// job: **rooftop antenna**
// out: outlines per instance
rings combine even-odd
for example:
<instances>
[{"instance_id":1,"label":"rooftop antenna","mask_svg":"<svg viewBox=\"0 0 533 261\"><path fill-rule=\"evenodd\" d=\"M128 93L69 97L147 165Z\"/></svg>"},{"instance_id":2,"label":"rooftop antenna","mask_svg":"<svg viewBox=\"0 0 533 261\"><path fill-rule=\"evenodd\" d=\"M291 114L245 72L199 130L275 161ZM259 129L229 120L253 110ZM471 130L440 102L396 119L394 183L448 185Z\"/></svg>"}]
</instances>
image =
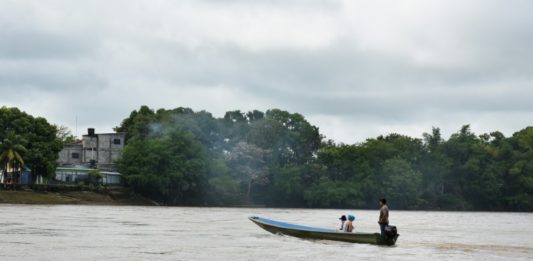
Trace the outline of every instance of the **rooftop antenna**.
<instances>
[{"instance_id":1,"label":"rooftop antenna","mask_svg":"<svg viewBox=\"0 0 533 261\"><path fill-rule=\"evenodd\" d=\"M75 119L75 131L76 141L78 138L78 117L76 114Z\"/></svg>"}]
</instances>

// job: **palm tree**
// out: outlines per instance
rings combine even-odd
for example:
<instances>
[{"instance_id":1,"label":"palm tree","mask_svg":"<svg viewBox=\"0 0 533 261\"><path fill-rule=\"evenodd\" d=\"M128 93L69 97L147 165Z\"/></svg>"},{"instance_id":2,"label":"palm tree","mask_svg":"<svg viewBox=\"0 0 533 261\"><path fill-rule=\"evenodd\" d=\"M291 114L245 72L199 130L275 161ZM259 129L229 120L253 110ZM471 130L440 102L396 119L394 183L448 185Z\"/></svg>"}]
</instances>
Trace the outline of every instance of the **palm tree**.
<instances>
[{"instance_id":1,"label":"palm tree","mask_svg":"<svg viewBox=\"0 0 533 261\"><path fill-rule=\"evenodd\" d=\"M24 165L24 161L20 153L24 153L27 149L22 145L23 139L18 135L8 134L6 138L0 143L0 163L2 164L4 177L4 187L6 184L5 179L7 174L11 167L10 177L13 184L17 183L16 182L16 176L14 179L14 174L18 174Z\"/></svg>"}]
</instances>

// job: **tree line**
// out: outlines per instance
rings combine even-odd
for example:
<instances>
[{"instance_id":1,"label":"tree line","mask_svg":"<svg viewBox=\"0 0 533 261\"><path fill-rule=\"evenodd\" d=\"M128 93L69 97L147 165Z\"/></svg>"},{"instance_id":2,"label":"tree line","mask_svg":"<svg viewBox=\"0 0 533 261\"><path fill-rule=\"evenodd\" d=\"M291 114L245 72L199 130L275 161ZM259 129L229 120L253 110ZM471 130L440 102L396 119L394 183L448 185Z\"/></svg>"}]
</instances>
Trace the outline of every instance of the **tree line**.
<instances>
[{"instance_id":1,"label":"tree line","mask_svg":"<svg viewBox=\"0 0 533 261\"><path fill-rule=\"evenodd\" d=\"M447 139L442 138L439 128L434 128L420 139L397 134L376 137L357 144L337 144L321 135L318 128L309 123L301 114L274 109L265 112L254 110L249 112L229 111L220 119L205 111L196 112L188 108L165 109L153 110L145 105L130 114L115 130L127 132L127 142L118 165L127 185L142 195L169 205L231 205L254 204L283 207L374 208L378 198L387 197L391 206L397 209L490 210L533 211L533 127L528 127L508 137L497 131L476 136L466 124Z\"/></svg>"},{"instance_id":2,"label":"tree line","mask_svg":"<svg viewBox=\"0 0 533 261\"><path fill-rule=\"evenodd\" d=\"M420 139L397 134L376 137L357 144L338 144L322 136L317 127L310 124L302 115L275 109L264 112L255 110L250 112L230 111L221 118L216 118L206 111L195 112L187 108L154 110L144 106L135 110L115 130L127 132L127 140L122 159L117 162L127 184L138 193L168 205L231 205L254 204L285 207L374 208L378 197L387 197L395 209L496 210L533 211L533 127L528 127L508 137L497 131L480 135L473 134L468 125L463 126L446 140L442 137L438 128L434 128ZM38 176L50 179L54 176L58 154L64 144L73 141L75 137L64 127L51 124L41 117L34 117L16 108L0 107L0 161L4 174L8 169L17 170L4 177L4 185L7 181L14 183L24 167L31 170L32 184Z\"/></svg>"}]
</instances>

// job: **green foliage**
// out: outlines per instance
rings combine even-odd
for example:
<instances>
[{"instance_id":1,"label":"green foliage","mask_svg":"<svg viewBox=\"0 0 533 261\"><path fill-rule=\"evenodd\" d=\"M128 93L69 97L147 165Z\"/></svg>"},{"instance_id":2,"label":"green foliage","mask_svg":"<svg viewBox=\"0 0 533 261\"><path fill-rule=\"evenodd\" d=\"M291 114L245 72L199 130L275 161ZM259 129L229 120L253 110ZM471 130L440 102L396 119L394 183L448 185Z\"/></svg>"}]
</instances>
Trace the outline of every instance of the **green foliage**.
<instances>
[{"instance_id":1,"label":"green foliage","mask_svg":"<svg viewBox=\"0 0 533 261\"><path fill-rule=\"evenodd\" d=\"M88 183L92 185L98 185L102 183L103 176L100 170L97 169L93 169L88 172Z\"/></svg>"},{"instance_id":2,"label":"green foliage","mask_svg":"<svg viewBox=\"0 0 533 261\"><path fill-rule=\"evenodd\" d=\"M230 176L226 175L212 177L208 180L209 188L208 192L211 203L219 205L222 204L228 204L230 205L240 201L240 182L234 178Z\"/></svg>"},{"instance_id":3,"label":"green foliage","mask_svg":"<svg viewBox=\"0 0 533 261\"><path fill-rule=\"evenodd\" d=\"M22 153L26 152L26 148L21 144L25 142L20 136L10 132L4 140L0 144L0 163L2 166L3 173L10 173L10 176L5 176L5 182L9 178L11 183L17 183L18 178L24 165L24 161L21 155Z\"/></svg>"},{"instance_id":4,"label":"green foliage","mask_svg":"<svg viewBox=\"0 0 533 261\"><path fill-rule=\"evenodd\" d=\"M13 151L17 151L24 164L30 168L32 172L32 181L34 181L38 175L48 178L53 176L57 165L58 153L62 149L63 143L57 136L57 127L48 123L44 118L38 117L34 117L23 112L16 108L0 107L0 140L6 144L12 143Z\"/></svg>"},{"instance_id":5,"label":"green foliage","mask_svg":"<svg viewBox=\"0 0 533 261\"><path fill-rule=\"evenodd\" d=\"M419 206L420 202L422 179L422 175L420 172L413 170L410 163L405 160L399 158L387 159L383 164L381 177L383 177L382 182L382 186L383 196L387 198L394 199L395 204L398 208L407 209L415 209Z\"/></svg>"},{"instance_id":6,"label":"green foliage","mask_svg":"<svg viewBox=\"0 0 533 261\"><path fill-rule=\"evenodd\" d=\"M61 141L63 145L68 144L70 144L76 141L76 138L69 129L65 126L55 126L57 130L56 137Z\"/></svg>"},{"instance_id":7,"label":"green foliage","mask_svg":"<svg viewBox=\"0 0 533 261\"><path fill-rule=\"evenodd\" d=\"M138 111L133 111L128 118L123 120L120 126L114 128L115 131L120 132L127 132L126 140L128 140L132 137L136 137L143 138L147 136L150 132L151 123L155 120L155 114L153 110L146 106L142 106Z\"/></svg>"},{"instance_id":8,"label":"green foliage","mask_svg":"<svg viewBox=\"0 0 533 261\"><path fill-rule=\"evenodd\" d=\"M296 113L292 114L288 112L276 109L266 111L264 118L251 122L248 140L252 143L264 149L271 151L272 155L273 164L281 165L290 164L302 164L309 163L312 159L313 153L317 151L321 143L322 138L319 133L318 128L308 123L302 115Z\"/></svg>"},{"instance_id":9,"label":"green foliage","mask_svg":"<svg viewBox=\"0 0 533 261\"><path fill-rule=\"evenodd\" d=\"M187 204L197 202L201 199L202 182L207 172L207 161L201 145L190 132L177 128L173 128L152 135L148 135L143 138L135 136L130 139L123 152L123 156L118 162L119 169L123 174L127 183L142 194L168 204Z\"/></svg>"},{"instance_id":10,"label":"green foliage","mask_svg":"<svg viewBox=\"0 0 533 261\"><path fill-rule=\"evenodd\" d=\"M88 174L89 177L93 177L97 179L102 179L103 177L103 176L100 170L96 169L93 169L89 171Z\"/></svg>"},{"instance_id":11,"label":"green foliage","mask_svg":"<svg viewBox=\"0 0 533 261\"><path fill-rule=\"evenodd\" d=\"M272 168L271 173L271 177L272 181L269 185L268 195L271 195L270 199L272 203L281 206L297 206L304 205L305 201L303 197L306 188L305 185L310 178L307 174L309 171L306 166L296 165L292 165L276 168Z\"/></svg>"},{"instance_id":12,"label":"green foliage","mask_svg":"<svg viewBox=\"0 0 533 261\"><path fill-rule=\"evenodd\" d=\"M362 206L361 195L361 191L358 187L357 183L353 182L338 182L325 180L309 187L304 193L304 197L309 207L334 207L339 208L343 207L354 208Z\"/></svg>"},{"instance_id":13,"label":"green foliage","mask_svg":"<svg viewBox=\"0 0 533 261\"><path fill-rule=\"evenodd\" d=\"M508 170L503 169L503 195L506 205L510 206L513 209L524 211L531 211L533 207L533 127L528 127L514 134L512 138L503 142L507 142L512 149L512 153L508 157L507 161Z\"/></svg>"},{"instance_id":14,"label":"green foliage","mask_svg":"<svg viewBox=\"0 0 533 261\"><path fill-rule=\"evenodd\" d=\"M22 139L20 135L16 135L12 132L7 134L7 136L0 143L0 162L5 165L12 164L19 164L22 166L24 165L24 161L21 155L27 151L27 150L22 144L26 143L26 141Z\"/></svg>"},{"instance_id":15,"label":"green foliage","mask_svg":"<svg viewBox=\"0 0 533 261\"><path fill-rule=\"evenodd\" d=\"M387 197L392 208L412 209L491 210L510 210L533 211L533 127L529 127L508 138L498 131L476 136L467 124L447 139L443 138L438 128L434 128L421 139L395 134L371 138L361 143L349 145L324 140L317 127L313 126L300 114L274 109L263 112L255 110L250 112L230 111L221 118L215 118L206 111L195 112L189 108L163 109L155 110L143 106L133 113L115 130L128 132L128 141L119 166L127 182L138 192L153 199L170 204L226 204L231 205L254 203L287 207L332 207L375 208L379 197Z\"/></svg>"}]
</instances>

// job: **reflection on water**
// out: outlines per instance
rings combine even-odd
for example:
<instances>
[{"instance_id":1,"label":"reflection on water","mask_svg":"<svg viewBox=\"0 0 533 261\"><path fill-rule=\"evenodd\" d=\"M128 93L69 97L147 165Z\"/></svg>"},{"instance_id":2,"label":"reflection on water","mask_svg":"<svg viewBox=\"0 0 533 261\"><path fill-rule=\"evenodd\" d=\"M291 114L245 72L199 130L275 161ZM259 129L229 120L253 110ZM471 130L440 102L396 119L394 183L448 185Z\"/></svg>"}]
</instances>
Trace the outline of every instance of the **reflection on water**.
<instances>
[{"instance_id":1,"label":"reflection on water","mask_svg":"<svg viewBox=\"0 0 533 261\"><path fill-rule=\"evenodd\" d=\"M337 228L339 224L337 218L342 214L354 214L359 218L355 223L355 230L362 232L377 232L378 211L338 210L205 208L151 207L0 205L0 260L233 260L340 260L352 258L359 260L502 260L533 260L533 214L524 213L436 212L408 211L391 211L391 224L398 226L400 236L397 246L389 247L328 241L314 241L270 234L249 221L246 217L255 215L303 225Z\"/></svg>"}]
</instances>

